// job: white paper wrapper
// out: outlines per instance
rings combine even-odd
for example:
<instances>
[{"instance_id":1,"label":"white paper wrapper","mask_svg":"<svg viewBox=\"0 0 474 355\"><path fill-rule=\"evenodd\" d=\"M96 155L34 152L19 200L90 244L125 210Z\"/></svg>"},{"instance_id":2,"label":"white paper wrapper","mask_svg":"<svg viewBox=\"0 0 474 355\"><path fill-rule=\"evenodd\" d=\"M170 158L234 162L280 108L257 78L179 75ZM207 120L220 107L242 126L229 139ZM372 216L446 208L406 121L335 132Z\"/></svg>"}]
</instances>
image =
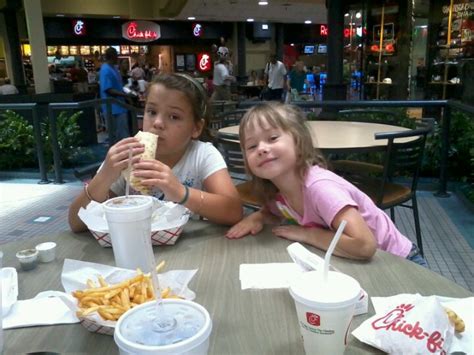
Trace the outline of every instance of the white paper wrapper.
<instances>
[{"instance_id":1,"label":"white paper wrapper","mask_svg":"<svg viewBox=\"0 0 474 355\"><path fill-rule=\"evenodd\" d=\"M190 214L189 210L184 206L171 202L164 202L154 198L154 211L152 216L151 235L152 245L172 245L176 242L189 218ZM104 247L111 247L112 245L107 222L105 216L103 205L92 200L85 209L81 208L77 214L86 225L100 245Z\"/></svg>"},{"instance_id":2,"label":"white paper wrapper","mask_svg":"<svg viewBox=\"0 0 474 355\"><path fill-rule=\"evenodd\" d=\"M375 309L376 315L367 320L351 333L359 340L389 353L408 354L431 354L450 353L459 351L468 354L473 354L473 324L474 298L458 299L435 296L424 297L418 294L402 294L384 298L378 297L371 297ZM454 328L447 317L444 307L452 308L464 321L467 327L463 333L454 333Z\"/></svg>"},{"instance_id":3,"label":"white paper wrapper","mask_svg":"<svg viewBox=\"0 0 474 355\"><path fill-rule=\"evenodd\" d=\"M121 282L136 275L136 271L106 265L87 262L77 260L65 259L61 276L61 281L66 293L70 294L74 291L87 288L87 278L96 281L99 274L105 279L107 283L113 284ZM158 275L160 287L163 288L170 287L172 294L176 295L188 300L193 300L195 297L195 293L187 287L189 283L197 271L197 269L192 270L172 270ZM116 322L104 320L95 312L84 318L79 318L83 326L90 331L104 334L113 335L114 329ZM69 305L77 311L77 303Z\"/></svg>"}]
</instances>

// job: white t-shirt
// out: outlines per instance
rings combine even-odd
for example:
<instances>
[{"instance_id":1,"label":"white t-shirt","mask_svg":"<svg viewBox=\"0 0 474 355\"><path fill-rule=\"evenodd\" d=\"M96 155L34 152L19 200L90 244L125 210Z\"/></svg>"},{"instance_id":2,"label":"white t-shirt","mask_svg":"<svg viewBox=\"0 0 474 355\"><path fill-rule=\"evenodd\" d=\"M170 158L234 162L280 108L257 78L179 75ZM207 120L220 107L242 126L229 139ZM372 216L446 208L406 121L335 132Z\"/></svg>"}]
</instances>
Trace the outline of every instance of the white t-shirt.
<instances>
[{"instance_id":1,"label":"white t-shirt","mask_svg":"<svg viewBox=\"0 0 474 355\"><path fill-rule=\"evenodd\" d=\"M210 143L193 140L189 145L187 150L181 159L171 170L181 183L189 187L198 189L202 189L202 185L203 181L217 171L227 168L225 161L219 151ZM111 185L110 189L118 196L125 194L125 179L121 177ZM161 190L155 187L152 191L151 195L157 198L166 200ZM130 187L132 194L141 194L134 190Z\"/></svg>"},{"instance_id":2,"label":"white t-shirt","mask_svg":"<svg viewBox=\"0 0 474 355\"><path fill-rule=\"evenodd\" d=\"M281 61L278 61L274 64L270 63L266 66L265 70L265 74L269 75L268 76L268 87L271 89L280 89L284 88L284 82L285 76L287 73L285 66Z\"/></svg>"},{"instance_id":3,"label":"white t-shirt","mask_svg":"<svg viewBox=\"0 0 474 355\"><path fill-rule=\"evenodd\" d=\"M228 79L226 82L226 78L227 80L229 76L229 71L227 67L227 66L222 63L217 63L214 67L213 79L213 83L215 86L230 85L230 81Z\"/></svg>"}]
</instances>

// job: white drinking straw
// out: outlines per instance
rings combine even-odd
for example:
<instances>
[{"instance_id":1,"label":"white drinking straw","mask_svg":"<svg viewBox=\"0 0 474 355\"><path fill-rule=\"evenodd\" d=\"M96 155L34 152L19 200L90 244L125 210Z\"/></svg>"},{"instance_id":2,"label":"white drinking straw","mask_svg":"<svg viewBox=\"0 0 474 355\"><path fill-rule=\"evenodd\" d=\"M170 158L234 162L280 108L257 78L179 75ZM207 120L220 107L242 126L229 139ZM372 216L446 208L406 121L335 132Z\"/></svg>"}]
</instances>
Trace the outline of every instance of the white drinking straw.
<instances>
[{"instance_id":1,"label":"white drinking straw","mask_svg":"<svg viewBox=\"0 0 474 355\"><path fill-rule=\"evenodd\" d=\"M330 264L330 259L335 248L340 238L347 223L347 221L343 220L342 221L338 228L332 241L331 242L325 255L323 269L323 278L324 282L327 282L329 266Z\"/></svg>"},{"instance_id":2,"label":"white drinking straw","mask_svg":"<svg viewBox=\"0 0 474 355\"><path fill-rule=\"evenodd\" d=\"M132 149L130 146L128 153L128 173L129 171L128 177L126 180L126 188L125 195L127 199L129 195L130 184L131 176L131 169L132 153Z\"/></svg>"}]
</instances>

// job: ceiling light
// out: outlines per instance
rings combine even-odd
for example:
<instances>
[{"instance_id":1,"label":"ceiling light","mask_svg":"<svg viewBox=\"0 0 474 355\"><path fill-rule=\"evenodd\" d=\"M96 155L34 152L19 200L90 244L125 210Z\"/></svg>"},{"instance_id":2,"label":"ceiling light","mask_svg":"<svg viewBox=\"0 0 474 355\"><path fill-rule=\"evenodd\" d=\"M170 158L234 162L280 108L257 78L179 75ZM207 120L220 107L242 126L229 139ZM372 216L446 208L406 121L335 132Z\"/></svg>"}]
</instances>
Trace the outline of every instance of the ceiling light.
<instances>
[{"instance_id":1,"label":"ceiling light","mask_svg":"<svg viewBox=\"0 0 474 355\"><path fill-rule=\"evenodd\" d=\"M357 19L361 18L362 14L359 12L356 13L356 17Z\"/></svg>"},{"instance_id":2,"label":"ceiling light","mask_svg":"<svg viewBox=\"0 0 474 355\"><path fill-rule=\"evenodd\" d=\"M310 24L313 22L310 20L305 20L304 23L306 24Z\"/></svg>"},{"instance_id":3,"label":"ceiling light","mask_svg":"<svg viewBox=\"0 0 474 355\"><path fill-rule=\"evenodd\" d=\"M194 20L197 18L193 16L191 16L186 19L190 20Z\"/></svg>"},{"instance_id":4,"label":"ceiling light","mask_svg":"<svg viewBox=\"0 0 474 355\"><path fill-rule=\"evenodd\" d=\"M245 21L250 22L254 22L254 19L253 18L249 18Z\"/></svg>"},{"instance_id":5,"label":"ceiling light","mask_svg":"<svg viewBox=\"0 0 474 355\"><path fill-rule=\"evenodd\" d=\"M349 17L349 13L345 13L344 15L345 17Z\"/></svg>"},{"instance_id":6,"label":"ceiling light","mask_svg":"<svg viewBox=\"0 0 474 355\"><path fill-rule=\"evenodd\" d=\"M259 0L258 5L263 6L264 6L268 5L268 1L260 1Z\"/></svg>"},{"instance_id":7,"label":"ceiling light","mask_svg":"<svg viewBox=\"0 0 474 355\"><path fill-rule=\"evenodd\" d=\"M261 26L262 30L268 30L268 24L262 24Z\"/></svg>"},{"instance_id":8,"label":"ceiling light","mask_svg":"<svg viewBox=\"0 0 474 355\"><path fill-rule=\"evenodd\" d=\"M118 16L113 16L114 19L119 19L122 17Z\"/></svg>"},{"instance_id":9,"label":"ceiling light","mask_svg":"<svg viewBox=\"0 0 474 355\"><path fill-rule=\"evenodd\" d=\"M56 14L56 17L65 17L65 15L63 14Z\"/></svg>"},{"instance_id":10,"label":"ceiling light","mask_svg":"<svg viewBox=\"0 0 474 355\"><path fill-rule=\"evenodd\" d=\"M291 45L293 48L294 44L295 43L290 43L290 47Z\"/></svg>"}]
</instances>

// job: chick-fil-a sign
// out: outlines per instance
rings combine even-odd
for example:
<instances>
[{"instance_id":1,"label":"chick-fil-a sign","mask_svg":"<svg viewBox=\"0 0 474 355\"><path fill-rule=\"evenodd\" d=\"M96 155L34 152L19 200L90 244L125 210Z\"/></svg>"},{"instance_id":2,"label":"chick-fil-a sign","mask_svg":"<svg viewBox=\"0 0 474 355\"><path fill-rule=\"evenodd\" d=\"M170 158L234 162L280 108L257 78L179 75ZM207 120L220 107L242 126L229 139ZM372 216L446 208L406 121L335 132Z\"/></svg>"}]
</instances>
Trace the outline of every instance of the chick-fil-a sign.
<instances>
[{"instance_id":1,"label":"chick-fil-a sign","mask_svg":"<svg viewBox=\"0 0 474 355\"><path fill-rule=\"evenodd\" d=\"M198 67L201 72L206 72L211 70L212 66L211 58L209 53L208 53L202 52L204 53L198 53L197 57L198 61Z\"/></svg>"},{"instance_id":2,"label":"chick-fil-a sign","mask_svg":"<svg viewBox=\"0 0 474 355\"><path fill-rule=\"evenodd\" d=\"M413 324L407 322L403 319L406 313L412 310L415 306L411 304L401 304L390 311L384 316L373 321L371 325L376 330L383 330L402 333L411 338L421 341L426 339L426 347L429 353L435 353L440 351L440 354L445 355L446 351L443 348L444 339L439 331L435 331L431 333L426 332L420 325L421 322L417 321Z\"/></svg>"},{"instance_id":3,"label":"chick-fil-a sign","mask_svg":"<svg viewBox=\"0 0 474 355\"><path fill-rule=\"evenodd\" d=\"M78 36L82 36L86 35L86 28L85 24L83 20L73 20L72 24L73 26L73 30L74 34Z\"/></svg>"},{"instance_id":4,"label":"chick-fil-a sign","mask_svg":"<svg viewBox=\"0 0 474 355\"><path fill-rule=\"evenodd\" d=\"M159 39L161 36L160 27L157 23L150 21L132 21L122 24L122 37L135 42L150 42Z\"/></svg>"},{"instance_id":5,"label":"chick-fil-a sign","mask_svg":"<svg viewBox=\"0 0 474 355\"><path fill-rule=\"evenodd\" d=\"M194 37L201 37L203 34L203 27L202 25L198 23L194 23L192 26L193 34Z\"/></svg>"}]
</instances>

